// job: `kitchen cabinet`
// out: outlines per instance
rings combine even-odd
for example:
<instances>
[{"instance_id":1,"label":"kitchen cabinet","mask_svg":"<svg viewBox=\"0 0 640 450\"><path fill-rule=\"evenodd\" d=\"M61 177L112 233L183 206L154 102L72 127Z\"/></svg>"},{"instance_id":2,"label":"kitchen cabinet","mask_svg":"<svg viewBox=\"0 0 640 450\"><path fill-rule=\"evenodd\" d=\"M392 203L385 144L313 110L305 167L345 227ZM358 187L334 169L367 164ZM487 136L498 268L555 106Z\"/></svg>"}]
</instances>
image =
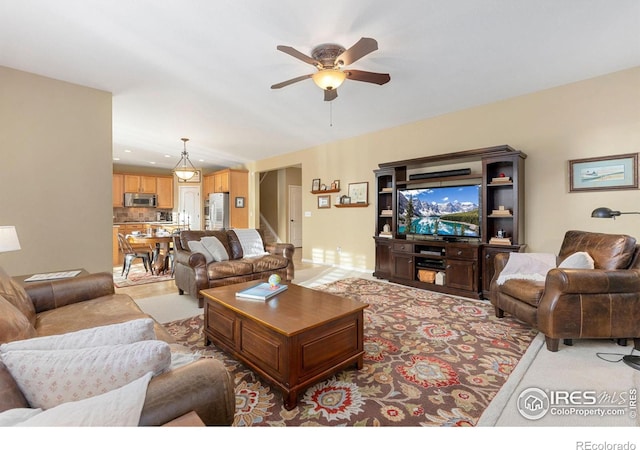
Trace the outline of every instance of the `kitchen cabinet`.
<instances>
[{"instance_id":1,"label":"kitchen cabinet","mask_svg":"<svg viewBox=\"0 0 640 450\"><path fill-rule=\"evenodd\" d=\"M113 207L124 207L124 175L120 174L112 174L112 189L113 203Z\"/></svg>"},{"instance_id":2,"label":"kitchen cabinet","mask_svg":"<svg viewBox=\"0 0 640 450\"><path fill-rule=\"evenodd\" d=\"M169 209L173 209L174 205L174 196L173 181L173 177L156 177L156 184L157 204L157 208Z\"/></svg>"},{"instance_id":3,"label":"kitchen cabinet","mask_svg":"<svg viewBox=\"0 0 640 450\"><path fill-rule=\"evenodd\" d=\"M125 192L144 193L150 193L155 194L157 189L156 182L156 177L154 176L124 174L124 188Z\"/></svg>"}]
</instances>

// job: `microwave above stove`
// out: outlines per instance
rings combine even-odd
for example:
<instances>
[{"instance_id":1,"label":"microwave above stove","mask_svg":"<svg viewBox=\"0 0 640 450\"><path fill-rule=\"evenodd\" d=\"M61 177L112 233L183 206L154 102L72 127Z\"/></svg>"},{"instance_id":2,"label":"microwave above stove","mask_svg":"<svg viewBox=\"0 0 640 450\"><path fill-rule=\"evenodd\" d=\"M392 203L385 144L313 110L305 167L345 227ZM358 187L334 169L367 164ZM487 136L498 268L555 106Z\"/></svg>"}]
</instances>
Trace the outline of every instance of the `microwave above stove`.
<instances>
[{"instance_id":1,"label":"microwave above stove","mask_svg":"<svg viewBox=\"0 0 640 450\"><path fill-rule=\"evenodd\" d=\"M139 193L124 193L124 207L140 207L153 208L157 207L157 194Z\"/></svg>"}]
</instances>

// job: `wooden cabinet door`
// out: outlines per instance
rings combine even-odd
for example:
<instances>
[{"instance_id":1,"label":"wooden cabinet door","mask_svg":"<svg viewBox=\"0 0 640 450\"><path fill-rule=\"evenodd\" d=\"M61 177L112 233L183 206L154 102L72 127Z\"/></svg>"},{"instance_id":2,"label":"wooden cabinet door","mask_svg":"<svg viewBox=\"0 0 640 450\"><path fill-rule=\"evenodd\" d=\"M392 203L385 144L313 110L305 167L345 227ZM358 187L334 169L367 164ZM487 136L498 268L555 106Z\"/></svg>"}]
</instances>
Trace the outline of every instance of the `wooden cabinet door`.
<instances>
[{"instance_id":1,"label":"wooden cabinet door","mask_svg":"<svg viewBox=\"0 0 640 450\"><path fill-rule=\"evenodd\" d=\"M113 174L112 179L112 189L113 203L113 207L124 207L124 176L121 174Z\"/></svg>"},{"instance_id":2,"label":"wooden cabinet door","mask_svg":"<svg viewBox=\"0 0 640 450\"><path fill-rule=\"evenodd\" d=\"M145 193L157 193L156 188L157 190L156 182L158 177L152 176L140 176L140 192Z\"/></svg>"},{"instance_id":3,"label":"wooden cabinet door","mask_svg":"<svg viewBox=\"0 0 640 450\"><path fill-rule=\"evenodd\" d=\"M133 192L135 193L139 192L140 186L140 176L136 175L130 175L126 174L128 175L124 175L124 191L129 193Z\"/></svg>"},{"instance_id":4,"label":"wooden cabinet door","mask_svg":"<svg viewBox=\"0 0 640 450\"><path fill-rule=\"evenodd\" d=\"M447 261L445 273L446 287L461 289L469 291L475 291L477 286L476 279L476 261L470 260L457 260L448 258Z\"/></svg>"},{"instance_id":5,"label":"wooden cabinet door","mask_svg":"<svg viewBox=\"0 0 640 450\"><path fill-rule=\"evenodd\" d=\"M174 207L173 192L173 177L156 177L156 192L158 197L157 201L158 201L157 207L160 208L171 209Z\"/></svg>"},{"instance_id":6,"label":"wooden cabinet door","mask_svg":"<svg viewBox=\"0 0 640 450\"><path fill-rule=\"evenodd\" d=\"M414 264L413 257L409 255L404 255L400 253L393 253L392 259L393 265L393 276L400 279L409 280L414 281Z\"/></svg>"},{"instance_id":7,"label":"wooden cabinet door","mask_svg":"<svg viewBox=\"0 0 640 450\"><path fill-rule=\"evenodd\" d=\"M213 175L208 175L203 177L203 193L206 200L210 194L215 192L215 176Z\"/></svg>"},{"instance_id":8,"label":"wooden cabinet door","mask_svg":"<svg viewBox=\"0 0 640 450\"><path fill-rule=\"evenodd\" d=\"M377 240L375 250L376 250L375 259L375 271L374 276L385 279L389 277L391 273L392 265L391 244L387 242Z\"/></svg>"},{"instance_id":9,"label":"wooden cabinet door","mask_svg":"<svg viewBox=\"0 0 640 450\"><path fill-rule=\"evenodd\" d=\"M230 180L229 181L230 175L229 171L219 172L214 174L214 181L215 187L214 185L215 192L229 192Z\"/></svg>"}]
</instances>

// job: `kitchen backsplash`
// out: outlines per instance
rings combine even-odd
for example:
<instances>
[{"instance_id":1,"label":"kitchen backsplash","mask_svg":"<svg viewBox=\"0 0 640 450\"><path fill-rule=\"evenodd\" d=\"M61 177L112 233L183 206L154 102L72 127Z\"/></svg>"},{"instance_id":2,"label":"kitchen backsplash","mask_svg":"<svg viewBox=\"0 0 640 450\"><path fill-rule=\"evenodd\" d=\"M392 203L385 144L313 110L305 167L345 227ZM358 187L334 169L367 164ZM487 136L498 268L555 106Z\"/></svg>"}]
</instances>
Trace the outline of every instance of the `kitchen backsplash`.
<instances>
[{"instance_id":1,"label":"kitchen backsplash","mask_svg":"<svg viewBox=\"0 0 640 450\"><path fill-rule=\"evenodd\" d=\"M126 208L113 208L113 219L114 223L135 222L157 222L159 213L162 213L163 217L172 213L172 209L146 208L134 208L130 207Z\"/></svg>"}]
</instances>

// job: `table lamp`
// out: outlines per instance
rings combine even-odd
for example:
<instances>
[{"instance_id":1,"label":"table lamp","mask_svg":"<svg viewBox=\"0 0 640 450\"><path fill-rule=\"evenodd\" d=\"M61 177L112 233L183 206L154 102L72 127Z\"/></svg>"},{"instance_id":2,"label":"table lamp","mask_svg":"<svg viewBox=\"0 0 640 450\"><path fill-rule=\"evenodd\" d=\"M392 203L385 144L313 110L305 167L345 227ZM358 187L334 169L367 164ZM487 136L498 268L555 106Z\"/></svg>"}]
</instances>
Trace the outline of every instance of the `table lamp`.
<instances>
[{"instance_id":1,"label":"table lamp","mask_svg":"<svg viewBox=\"0 0 640 450\"><path fill-rule=\"evenodd\" d=\"M605 207L599 207L592 211L591 217L596 218L613 218L615 221L615 217L624 214L640 214L640 212L625 212L615 211ZM640 370L640 355L624 355L622 359L625 363L636 370Z\"/></svg>"},{"instance_id":2,"label":"table lamp","mask_svg":"<svg viewBox=\"0 0 640 450\"><path fill-rule=\"evenodd\" d=\"M15 226L0 226L0 253L19 250L21 249L20 245L16 231Z\"/></svg>"}]
</instances>

